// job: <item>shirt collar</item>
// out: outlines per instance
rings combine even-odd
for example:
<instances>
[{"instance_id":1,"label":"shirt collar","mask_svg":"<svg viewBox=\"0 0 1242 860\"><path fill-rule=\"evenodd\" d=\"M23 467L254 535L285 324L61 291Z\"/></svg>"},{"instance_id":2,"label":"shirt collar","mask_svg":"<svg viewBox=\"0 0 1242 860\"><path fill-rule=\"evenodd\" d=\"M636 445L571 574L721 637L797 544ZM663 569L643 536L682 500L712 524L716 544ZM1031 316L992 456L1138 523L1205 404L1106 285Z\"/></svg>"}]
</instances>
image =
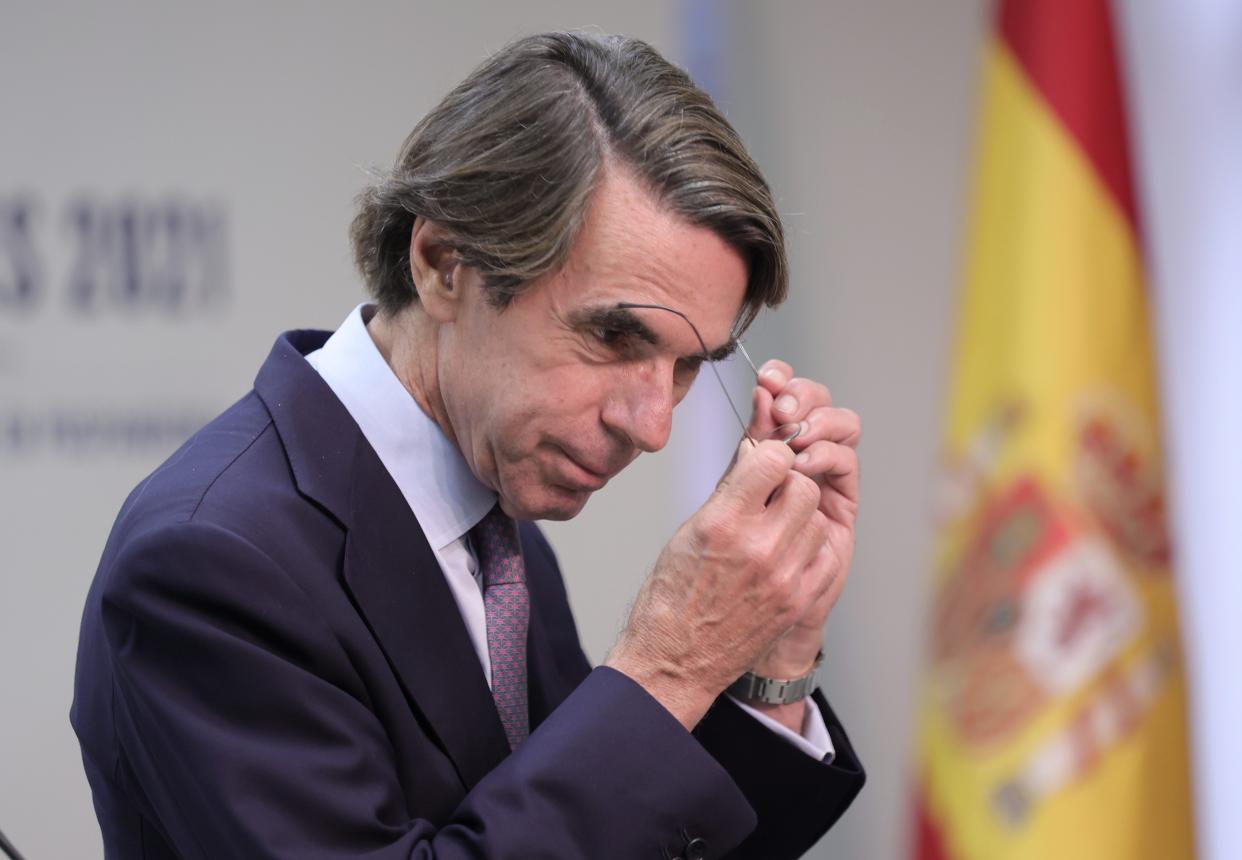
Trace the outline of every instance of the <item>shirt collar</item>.
<instances>
[{"instance_id":1,"label":"shirt collar","mask_svg":"<svg viewBox=\"0 0 1242 860\"><path fill-rule=\"evenodd\" d=\"M364 303L355 308L322 348L306 357L344 405L398 486L432 547L438 551L466 534L496 504L496 494L476 479L456 446L420 407L386 362L367 330L366 323L374 313L374 307Z\"/></svg>"}]
</instances>

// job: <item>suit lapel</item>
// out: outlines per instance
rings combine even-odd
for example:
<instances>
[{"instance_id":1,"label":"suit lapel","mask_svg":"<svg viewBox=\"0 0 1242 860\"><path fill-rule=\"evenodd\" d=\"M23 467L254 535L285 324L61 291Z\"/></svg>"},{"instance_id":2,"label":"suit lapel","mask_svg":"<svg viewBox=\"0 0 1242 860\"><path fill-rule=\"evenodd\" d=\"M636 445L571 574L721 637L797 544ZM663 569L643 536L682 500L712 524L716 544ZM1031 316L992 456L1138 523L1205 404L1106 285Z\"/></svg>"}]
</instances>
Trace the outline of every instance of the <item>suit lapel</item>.
<instances>
[{"instance_id":1,"label":"suit lapel","mask_svg":"<svg viewBox=\"0 0 1242 860\"><path fill-rule=\"evenodd\" d=\"M509 754L507 740L477 656L441 568L408 504L347 411L316 371L307 364L302 354L323 345L327 332L294 332L281 335L256 379L255 388L273 417L300 491L326 508L346 529L343 583L371 630L428 731L451 758L467 791Z\"/></svg>"},{"instance_id":2,"label":"suit lapel","mask_svg":"<svg viewBox=\"0 0 1242 860\"><path fill-rule=\"evenodd\" d=\"M412 700L454 763L468 791L509 753L508 743L476 652L438 562L403 497L371 448L362 441L356 458L352 522L346 541L344 576L346 585Z\"/></svg>"}]
</instances>

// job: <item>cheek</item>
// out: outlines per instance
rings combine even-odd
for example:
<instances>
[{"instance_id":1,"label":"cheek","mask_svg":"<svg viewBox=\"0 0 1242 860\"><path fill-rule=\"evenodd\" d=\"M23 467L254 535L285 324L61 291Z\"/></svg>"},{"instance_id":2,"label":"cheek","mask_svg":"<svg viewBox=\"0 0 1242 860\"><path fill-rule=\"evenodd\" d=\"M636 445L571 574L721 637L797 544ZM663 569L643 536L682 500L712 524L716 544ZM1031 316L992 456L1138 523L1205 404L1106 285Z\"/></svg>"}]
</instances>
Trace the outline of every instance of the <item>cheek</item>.
<instances>
[{"instance_id":1,"label":"cheek","mask_svg":"<svg viewBox=\"0 0 1242 860\"><path fill-rule=\"evenodd\" d=\"M544 440L571 440L598 432L601 411L606 398L607 385L602 379L605 373L579 367L556 373L549 372L540 377L540 383L532 386L512 386L498 393L496 417L501 436L497 441L506 448L524 449L525 453Z\"/></svg>"}]
</instances>

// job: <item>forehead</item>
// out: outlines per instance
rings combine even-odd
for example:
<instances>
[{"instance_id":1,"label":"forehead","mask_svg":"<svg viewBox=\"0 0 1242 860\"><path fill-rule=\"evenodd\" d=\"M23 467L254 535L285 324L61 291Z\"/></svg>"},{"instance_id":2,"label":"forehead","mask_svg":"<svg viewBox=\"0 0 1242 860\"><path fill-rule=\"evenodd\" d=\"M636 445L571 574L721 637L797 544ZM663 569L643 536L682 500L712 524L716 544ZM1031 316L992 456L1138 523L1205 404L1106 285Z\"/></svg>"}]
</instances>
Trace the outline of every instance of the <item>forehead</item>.
<instances>
[{"instance_id":1,"label":"forehead","mask_svg":"<svg viewBox=\"0 0 1242 860\"><path fill-rule=\"evenodd\" d=\"M611 306L621 303L657 304L671 307L687 315L713 349L728 340L740 312L747 284L748 269L740 254L711 230L690 223L664 206L636 181L624 173L609 169L600 181L565 266L558 274L560 300L575 311L588 306ZM683 321L670 314L637 310L651 324L692 339L698 352L697 341Z\"/></svg>"}]
</instances>

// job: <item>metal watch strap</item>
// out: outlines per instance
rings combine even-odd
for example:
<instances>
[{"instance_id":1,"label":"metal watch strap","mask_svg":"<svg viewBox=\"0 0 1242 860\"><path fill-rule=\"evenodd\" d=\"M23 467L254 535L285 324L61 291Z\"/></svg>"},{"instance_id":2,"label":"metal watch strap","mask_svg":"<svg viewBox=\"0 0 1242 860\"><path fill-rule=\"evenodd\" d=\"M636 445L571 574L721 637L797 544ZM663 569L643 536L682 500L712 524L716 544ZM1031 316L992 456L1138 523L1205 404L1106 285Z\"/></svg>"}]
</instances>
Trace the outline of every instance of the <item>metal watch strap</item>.
<instances>
[{"instance_id":1,"label":"metal watch strap","mask_svg":"<svg viewBox=\"0 0 1242 860\"><path fill-rule=\"evenodd\" d=\"M810 672L802 677L791 679L774 679L758 675L752 672L746 672L727 689L728 693L745 701L772 704L788 704L802 700L815 689L818 670L823 658L822 649L817 655L815 662Z\"/></svg>"}]
</instances>

